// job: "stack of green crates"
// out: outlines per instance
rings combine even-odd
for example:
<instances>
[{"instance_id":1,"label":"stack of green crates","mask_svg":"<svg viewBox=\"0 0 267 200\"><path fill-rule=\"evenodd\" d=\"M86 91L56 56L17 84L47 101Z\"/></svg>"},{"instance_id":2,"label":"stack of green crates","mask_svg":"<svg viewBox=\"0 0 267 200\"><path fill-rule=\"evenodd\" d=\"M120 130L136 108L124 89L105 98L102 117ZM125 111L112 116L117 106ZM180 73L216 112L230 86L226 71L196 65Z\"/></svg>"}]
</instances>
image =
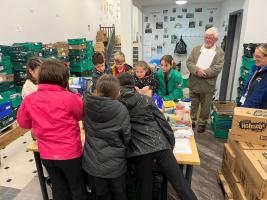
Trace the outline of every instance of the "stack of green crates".
<instances>
[{"instance_id":1,"label":"stack of green crates","mask_svg":"<svg viewBox=\"0 0 267 200\"><path fill-rule=\"evenodd\" d=\"M91 75L93 67L92 57L94 52L93 47L93 43L92 41L88 41L87 42L85 38L81 38L77 39L68 39L69 49L69 54L70 68L71 74L72 76L81 77L86 77Z\"/></svg>"},{"instance_id":2,"label":"stack of green crates","mask_svg":"<svg viewBox=\"0 0 267 200\"><path fill-rule=\"evenodd\" d=\"M228 137L229 128L230 130L232 125L232 120L235 104L234 102L228 102L216 101L214 102L213 102L211 118L211 126L214 133L214 135L216 138L220 138L227 139Z\"/></svg>"},{"instance_id":3,"label":"stack of green crates","mask_svg":"<svg viewBox=\"0 0 267 200\"><path fill-rule=\"evenodd\" d=\"M239 86L237 90L238 90L238 95L236 99L237 104L240 100L244 86L245 86L245 84L251 75L253 67L254 67L255 63L254 59L252 57L248 57L244 55L242 58L242 65L240 69Z\"/></svg>"},{"instance_id":4,"label":"stack of green crates","mask_svg":"<svg viewBox=\"0 0 267 200\"><path fill-rule=\"evenodd\" d=\"M1 53L0 54L0 73L9 74L13 74L12 66L10 56L4 55Z\"/></svg>"},{"instance_id":5,"label":"stack of green crates","mask_svg":"<svg viewBox=\"0 0 267 200\"><path fill-rule=\"evenodd\" d=\"M40 42L27 42L23 43L15 43L10 47L9 54L11 58L13 67L14 75L14 79L20 93L21 89L21 88L25 82L26 78L26 68L28 60L33 56L37 56L42 57L43 55L43 44Z\"/></svg>"}]
</instances>

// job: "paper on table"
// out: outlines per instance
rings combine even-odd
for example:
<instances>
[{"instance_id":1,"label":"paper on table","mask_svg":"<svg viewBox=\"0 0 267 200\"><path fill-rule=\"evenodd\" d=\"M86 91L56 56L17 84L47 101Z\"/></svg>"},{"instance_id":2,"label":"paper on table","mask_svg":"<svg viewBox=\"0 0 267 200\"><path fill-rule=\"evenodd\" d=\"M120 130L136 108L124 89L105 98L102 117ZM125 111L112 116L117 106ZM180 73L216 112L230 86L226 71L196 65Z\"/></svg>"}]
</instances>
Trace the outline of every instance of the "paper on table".
<instances>
[{"instance_id":1,"label":"paper on table","mask_svg":"<svg viewBox=\"0 0 267 200\"><path fill-rule=\"evenodd\" d=\"M216 53L216 51L210 50L205 50L207 51L202 51L200 55L196 64L196 66L204 70L209 68L211 64Z\"/></svg>"},{"instance_id":2,"label":"paper on table","mask_svg":"<svg viewBox=\"0 0 267 200\"><path fill-rule=\"evenodd\" d=\"M180 139L175 139L175 146L173 150L173 153L176 154L192 154L191 146L189 140L190 139L184 138L178 138Z\"/></svg>"}]
</instances>

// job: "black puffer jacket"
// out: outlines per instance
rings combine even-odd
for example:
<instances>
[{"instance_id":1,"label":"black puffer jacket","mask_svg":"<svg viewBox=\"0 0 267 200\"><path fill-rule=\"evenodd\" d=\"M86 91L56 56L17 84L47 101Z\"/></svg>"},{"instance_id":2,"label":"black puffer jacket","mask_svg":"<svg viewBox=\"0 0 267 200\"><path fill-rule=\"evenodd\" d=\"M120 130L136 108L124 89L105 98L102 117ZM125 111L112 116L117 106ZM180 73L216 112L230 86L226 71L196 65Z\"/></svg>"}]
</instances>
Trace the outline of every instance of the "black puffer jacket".
<instances>
[{"instance_id":1,"label":"black puffer jacket","mask_svg":"<svg viewBox=\"0 0 267 200\"><path fill-rule=\"evenodd\" d=\"M90 175L102 178L115 178L120 176L127 171L126 155L126 151L130 138L130 134L131 130L129 114L125 106L117 100L112 100L111 98L103 97L91 96L88 94L84 94L84 116L86 135L83 159L82 167Z\"/></svg>"},{"instance_id":2,"label":"black puffer jacket","mask_svg":"<svg viewBox=\"0 0 267 200\"><path fill-rule=\"evenodd\" d=\"M120 101L126 106L128 110L130 115L131 125L131 139L128 148L128 157L138 156L166 149L170 149L175 145L175 140L173 132L170 126L166 120L164 116L157 107L151 97L146 96L138 93L133 86L124 86L121 90L121 94Z\"/></svg>"}]
</instances>

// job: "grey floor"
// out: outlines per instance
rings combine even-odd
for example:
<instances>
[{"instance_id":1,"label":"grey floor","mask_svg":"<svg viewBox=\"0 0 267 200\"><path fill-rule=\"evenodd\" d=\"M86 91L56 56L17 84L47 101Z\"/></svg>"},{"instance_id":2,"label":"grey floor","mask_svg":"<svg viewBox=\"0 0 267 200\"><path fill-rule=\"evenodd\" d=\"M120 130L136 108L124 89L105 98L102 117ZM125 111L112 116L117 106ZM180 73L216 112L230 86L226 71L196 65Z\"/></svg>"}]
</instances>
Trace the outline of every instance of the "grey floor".
<instances>
[{"instance_id":1,"label":"grey floor","mask_svg":"<svg viewBox=\"0 0 267 200\"><path fill-rule=\"evenodd\" d=\"M223 150L223 143L227 141L220 139L214 138L211 131L207 130L206 132L201 134L197 133L195 135L196 140L201 162L201 165L197 167L194 167L192 182L192 188L199 200L225 200L220 187L217 182L217 170L221 169L221 165ZM35 176L29 184L21 191L13 188L0 187L0 200L42 200L38 177ZM169 186L168 191L168 200L178 200L171 186ZM49 190L50 195L51 197L51 193Z\"/></svg>"}]
</instances>

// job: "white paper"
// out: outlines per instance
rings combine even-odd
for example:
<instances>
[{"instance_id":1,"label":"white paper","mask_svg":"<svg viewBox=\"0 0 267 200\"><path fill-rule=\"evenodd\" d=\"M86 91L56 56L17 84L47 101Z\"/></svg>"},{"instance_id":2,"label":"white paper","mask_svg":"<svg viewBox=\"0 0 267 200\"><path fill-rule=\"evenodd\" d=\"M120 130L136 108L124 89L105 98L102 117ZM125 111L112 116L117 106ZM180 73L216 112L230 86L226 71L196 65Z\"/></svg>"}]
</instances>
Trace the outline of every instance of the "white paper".
<instances>
[{"instance_id":1,"label":"white paper","mask_svg":"<svg viewBox=\"0 0 267 200\"><path fill-rule=\"evenodd\" d=\"M202 51L200 55L196 64L196 66L204 70L209 68L211 64L216 53L216 51L212 50L205 50L207 51Z\"/></svg>"},{"instance_id":2,"label":"white paper","mask_svg":"<svg viewBox=\"0 0 267 200\"><path fill-rule=\"evenodd\" d=\"M191 129L176 129L174 132L175 139L176 138L189 138L193 136L194 134L193 130Z\"/></svg>"},{"instance_id":3,"label":"white paper","mask_svg":"<svg viewBox=\"0 0 267 200\"><path fill-rule=\"evenodd\" d=\"M175 146L173 150L173 153L176 154L192 154L191 146L189 140L190 139L182 138L178 138L180 139L175 139Z\"/></svg>"}]
</instances>

